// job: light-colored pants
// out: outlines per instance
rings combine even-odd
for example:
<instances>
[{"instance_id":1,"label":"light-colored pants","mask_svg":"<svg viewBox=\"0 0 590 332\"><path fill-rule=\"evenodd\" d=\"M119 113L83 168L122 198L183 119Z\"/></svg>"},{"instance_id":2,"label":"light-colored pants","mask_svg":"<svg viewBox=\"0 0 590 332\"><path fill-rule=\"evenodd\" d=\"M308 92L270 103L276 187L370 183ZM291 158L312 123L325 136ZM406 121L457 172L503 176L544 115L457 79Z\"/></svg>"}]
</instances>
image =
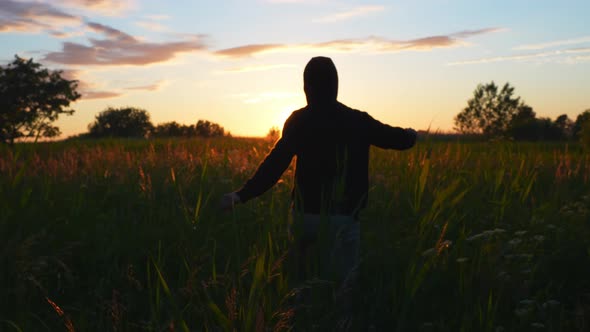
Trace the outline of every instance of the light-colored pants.
<instances>
[{"instance_id":1,"label":"light-colored pants","mask_svg":"<svg viewBox=\"0 0 590 332\"><path fill-rule=\"evenodd\" d=\"M360 236L360 228L359 221L352 216L344 215L330 215L300 214L293 212L289 230L294 244L294 251L298 274L298 278L303 281L316 277L322 280L334 282L337 289L352 288L358 276Z\"/></svg>"}]
</instances>

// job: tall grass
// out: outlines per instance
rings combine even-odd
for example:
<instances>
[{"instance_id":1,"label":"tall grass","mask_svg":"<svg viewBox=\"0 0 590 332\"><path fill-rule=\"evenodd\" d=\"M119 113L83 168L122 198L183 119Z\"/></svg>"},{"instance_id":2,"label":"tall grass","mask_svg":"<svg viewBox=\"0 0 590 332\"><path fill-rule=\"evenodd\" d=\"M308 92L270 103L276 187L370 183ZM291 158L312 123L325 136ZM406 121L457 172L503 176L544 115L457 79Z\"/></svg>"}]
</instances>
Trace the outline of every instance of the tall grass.
<instances>
[{"instance_id":1,"label":"tall grass","mask_svg":"<svg viewBox=\"0 0 590 332\"><path fill-rule=\"evenodd\" d=\"M207 140L115 141L52 143L0 148L0 330L201 331L236 330L242 331L287 330L291 328L332 329L339 319L331 308L335 305L329 296L312 303L305 316L298 316L291 305L296 294L286 255L289 244L287 229L293 168L268 193L226 214L216 209L220 195L238 188L254 171L272 144L265 140L220 138ZM352 329L412 331L521 331L542 329L552 331L586 331L590 323L590 156L577 145L496 143L420 142L414 149L403 152L376 150L371 151L369 205L361 217L361 276L356 295ZM320 289L312 279L304 287Z\"/></svg>"}]
</instances>

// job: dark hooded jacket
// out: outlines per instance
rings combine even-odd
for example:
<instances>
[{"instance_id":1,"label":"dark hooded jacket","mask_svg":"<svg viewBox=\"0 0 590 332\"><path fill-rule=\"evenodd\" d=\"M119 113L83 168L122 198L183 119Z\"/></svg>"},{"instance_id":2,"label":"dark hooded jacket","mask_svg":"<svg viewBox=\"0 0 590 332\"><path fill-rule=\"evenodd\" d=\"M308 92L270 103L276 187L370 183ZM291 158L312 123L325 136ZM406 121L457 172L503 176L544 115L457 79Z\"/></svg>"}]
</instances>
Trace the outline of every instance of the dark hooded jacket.
<instances>
[{"instance_id":1,"label":"dark hooded jacket","mask_svg":"<svg viewBox=\"0 0 590 332\"><path fill-rule=\"evenodd\" d=\"M304 87L308 102L307 106L292 113L285 123L281 137L254 174L237 193L242 203L262 194L275 184L289 165L293 157L297 155L294 187L292 196L295 209L307 213L320 214L318 213L356 215L367 203L369 149L372 144L381 148L402 150L410 148L415 144L416 138L414 133L398 127L391 127L372 118L369 114L348 107L336 100L338 83L336 70L330 58L317 57L311 60L306 67L304 74Z\"/></svg>"}]
</instances>

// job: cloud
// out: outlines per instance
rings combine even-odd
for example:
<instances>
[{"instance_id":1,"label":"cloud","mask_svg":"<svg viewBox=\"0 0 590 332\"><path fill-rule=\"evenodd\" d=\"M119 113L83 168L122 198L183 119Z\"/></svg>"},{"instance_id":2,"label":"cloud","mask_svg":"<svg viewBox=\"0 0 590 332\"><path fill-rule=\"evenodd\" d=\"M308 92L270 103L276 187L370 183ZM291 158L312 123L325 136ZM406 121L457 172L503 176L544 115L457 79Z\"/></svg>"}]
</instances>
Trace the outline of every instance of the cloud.
<instances>
[{"instance_id":1,"label":"cloud","mask_svg":"<svg viewBox=\"0 0 590 332\"><path fill-rule=\"evenodd\" d=\"M167 15L159 15L153 14L151 15L144 15L139 21L135 22L135 25L148 30L157 32L170 31L170 29L161 22L171 19L171 17Z\"/></svg>"},{"instance_id":2,"label":"cloud","mask_svg":"<svg viewBox=\"0 0 590 332\"><path fill-rule=\"evenodd\" d=\"M168 83L166 80L161 80L154 83L146 85L128 87L124 88L127 90L142 91L155 91L159 90L163 87Z\"/></svg>"},{"instance_id":3,"label":"cloud","mask_svg":"<svg viewBox=\"0 0 590 332\"><path fill-rule=\"evenodd\" d=\"M237 73L252 72L265 71L284 68L291 68L296 67L295 65L291 64L277 64L273 65L261 65L249 66L239 67L227 68L223 70L223 72L230 73Z\"/></svg>"},{"instance_id":4,"label":"cloud","mask_svg":"<svg viewBox=\"0 0 590 332\"><path fill-rule=\"evenodd\" d=\"M145 15L144 17L149 20L156 21L160 21L167 20L171 19L171 16L163 14L153 14L149 15Z\"/></svg>"},{"instance_id":5,"label":"cloud","mask_svg":"<svg viewBox=\"0 0 590 332\"><path fill-rule=\"evenodd\" d=\"M135 7L137 1L131 0L42 0L43 2L48 3L56 3L64 6L98 13L108 15L118 15L127 11Z\"/></svg>"},{"instance_id":6,"label":"cloud","mask_svg":"<svg viewBox=\"0 0 590 332\"><path fill-rule=\"evenodd\" d=\"M69 26L81 24L81 18L67 13L49 4L27 1L2 0L0 3L0 32L11 32L34 33L46 30L55 30L64 26Z\"/></svg>"},{"instance_id":7,"label":"cloud","mask_svg":"<svg viewBox=\"0 0 590 332\"><path fill-rule=\"evenodd\" d=\"M319 51L323 52L327 51L340 52L359 52L363 51L372 52L390 52L413 51L427 51L438 48L458 47L467 44L463 39L473 36L501 31L504 29L496 28L486 28L486 29L463 31L447 35L431 36L416 39L396 41L377 37L372 37L361 39L351 39L335 40L326 42L305 44L254 44L225 49L214 52L214 54L223 57L236 58L247 57L260 54L274 52L289 52L296 51L315 52Z\"/></svg>"},{"instance_id":8,"label":"cloud","mask_svg":"<svg viewBox=\"0 0 590 332\"><path fill-rule=\"evenodd\" d=\"M293 4L312 3L319 3L327 1L325 0L265 0L264 2L270 3L273 4Z\"/></svg>"},{"instance_id":9,"label":"cloud","mask_svg":"<svg viewBox=\"0 0 590 332\"><path fill-rule=\"evenodd\" d=\"M195 36L185 40L160 43L155 43L138 40L137 38L109 26L94 22L90 22L86 24L91 30L104 36L104 39L89 39L90 46L78 43L70 42L64 42L61 51L46 54L44 60L59 64L76 65L94 65L101 66L124 65L146 65L168 61L174 58L177 54L189 52L193 52L205 49L205 45L200 41L200 36Z\"/></svg>"},{"instance_id":10,"label":"cloud","mask_svg":"<svg viewBox=\"0 0 590 332\"><path fill-rule=\"evenodd\" d=\"M385 10L385 6L375 5L366 5L364 6L359 6L349 10L336 13L328 15L318 19L314 20L314 22L321 23L330 23L342 21L352 19L357 17L366 16L373 13L380 12Z\"/></svg>"},{"instance_id":11,"label":"cloud","mask_svg":"<svg viewBox=\"0 0 590 332\"><path fill-rule=\"evenodd\" d=\"M57 38L64 39L82 36L86 33L83 29L73 29L75 30L67 31L63 31L53 30L49 31L49 34Z\"/></svg>"},{"instance_id":12,"label":"cloud","mask_svg":"<svg viewBox=\"0 0 590 332\"><path fill-rule=\"evenodd\" d=\"M167 31L171 30L170 29L162 24L158 22L146 21L139 21L135 23L136 25L147 30L158 32Z\"/></svg>"},{"instance_id":13,"label":"cloud","mask_svg":"<svg viewBox=\"0 0 590 332\"><path fill-rule=\"evenodd\" d=\"M579 44L586 43L590 43L590 36L586 36L584 37L561 40L542 43L522 45L514 48L516 50L538 50L555 47L562 46Z\"/></svg>"},{"instance_id":14,"label":"cloud","mask_svg":"<svg viewBox=\"0 0 590 332\"><path fill-rule=\"evenodd\" d=\"M61 76L66 79L71 80L77 80L78 82L77 90L81 95L81 100L100 99L115 98L123 95L123 93L118 91L108 91L97 89L97 84L93 83L89 83L89 81L80 78L86 74L84 71L72 69L68 69L66 70L62 70Z\"/></svg>"},{"instance_id":15,"label":"cloud","mask_svg":"<svg viewBox=\"0 0 590 332\"><path fill-rule=\"evenodd\" d=\"M579 56L569 57L564 60L564 63L571 64L586 63L590 62L590 55L582 55L584 56Z\"/></svg>"},{"instance_id":16,"label":"cloud","mask_svg":"<svg viewBox=\"0 0 590 332\"><path fill-rule=\"evenodd\" d=\"M505 32L509 30L505 28L500 28L494 27L492 28L486 28L474 30L465 30L454 33L450 35L451 37L458 38L466 38L478 35L497 32Z\"/></svg>"},{"instance_id":17,"label":"cloud","mask_svg":"<svg viewBox=\"0 0 590 332\"><path fill-rule=\"evenodd\" d=\"M155 91L159 90L168 84L168 80L160 80L150 84L122 87L116 89L106 90L102 89L103 84L96 83L95 79L90 80L82 78L88 74L87 71L67 69L69 70L62 70L62 77L63 77L69 80L78 80L78 85L77 90L81 95L83 100L96 99L103 99L119 97L125 95L126 92L131 91Z\"/></svg>"},{"instance_id":18,"label":"cloud","mask_svg":"<svg viewBox=\"0 0 590 332\"><path fill-rule=\"evenodd\" d=\"M252 45L248 45L236 47L220 50L215 52L216 55L228 57L243 57L274 50L277 50L285 47L285 45L279 44L254 44Z\"/></svg>"},{"instance_id":19,"label":"cloud","mask_svg":"<svg viewBox=\"0 0 590 332\"><path fill-rule=\"evenodd\" d=\"M102 99L106 99L119 97L123 95L123 94L119 92L109 91L84 91L82 92L81 93L81 99L83 100Z\"/></svg>"},{"instance_id":20,"label":"cloud","mask_svg":"<svg viewBox=\"0 0 590 332\"><path fill-rule=\"evenodd\" d=\"M129 41L130 42L135 41L135 38L121 31L116 29L99 23L93 22L88 22L87 25L93 31L98 33L103 34L108 38L125 41Z\"/></svg>"},{"instance_id":21,"label":"cloud","mask_svg":"<svg viewBox=\"0 0 590 332\"><path fill-rule=\"evenodd\" d=\"M574 48L563 50L563 53L570 54L588 53L590 53L590 47L585 47L581 48Z\"/></svg>"},{"instance_id":22,"label":"cloud","mask_svg":"<svg viewBox=\"0 0 590 332\"><path fill-rule=\"evenodd\" d=\"M478 64L502 62L513 61L538 61L550 58L553 58L552 62L572 63L576 61L583 61L585 56L571 56L574 54L581 54L590 53L590 48L572 48L574 49L558 50L525 54L490 57L452 62L448 64L452 66L457 65L463 65ZM568 56L564 62L563 56Z\"/></svg>"}]
</instances>

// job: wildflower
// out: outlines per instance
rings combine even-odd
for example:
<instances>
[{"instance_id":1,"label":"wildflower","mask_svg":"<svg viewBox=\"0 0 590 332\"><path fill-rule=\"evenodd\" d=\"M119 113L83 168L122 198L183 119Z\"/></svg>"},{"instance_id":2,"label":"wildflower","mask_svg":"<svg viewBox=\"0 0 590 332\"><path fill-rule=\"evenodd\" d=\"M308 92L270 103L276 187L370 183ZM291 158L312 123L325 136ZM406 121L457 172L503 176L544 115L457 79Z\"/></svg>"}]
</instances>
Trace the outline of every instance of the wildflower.
<instances>
[{"instance_id":1,"label":"wildflower","mask_svg":"<svg viewBox=\"0 0 590 332\"><path fill-rule=\"evenodd\" d=\"M528 232L524 230L520 230L522 231L518 231L514 233L516 236L521 236L526 234Z\"/></svg>"},{"instance_id":2,"label":"wildflower","mask_svg":"<svg viewBox=\"0 0 590 332\"><path fill-rule=\"evenodd\" d=\"M540 242L544 241L545 237L542 235L535 235L534 238L536 241Z\"/></svg>"},{"instance_id":3,"label":"wildflower","mask_svg":"<svg viewBox=\"0 0 590 332\"><path fill-rule=\"evenodd\" d=\"M522 317L527 315L531 313L532 311L533 310L529 307L524 307L526 308L518 308L514 310L514 312L517 316Z\"/></svg>"},{"instance_id":4,"label":"wildflower","mask_svg":"<svg viewBox=\"0 0 590 332\"><path fill-rule=\"evenodd\" d=\"M466 257L459 257L461 258L457 258L456 261L456 262L461 263L467 262L470 259Z\"/></svg>"},{"instance_id":5,"label":"wildflower","mask_svg":"<svg viewBox=\"0 0 590 332\"><path fill-rule=\"evenodd\" d=\"M543 308L552 307L552 306L556 306L560 305L560 302L552 299L548 300L542 304Z\"/></svg>"},{"instance_id":6,"label":"wildflower","mask_svg":"<svg viewBox=\"0 0 590 332\"><path fill-rule=\"evenodd\" d=\"M507 243L512 246L516 246L522 242L522 240L518 238L516 238L511 240Z\"/></svg>"},{"instance_id":7,"label":"wildflower","mask_svg":"<svg viewBox=\"0 0 590 332\"><path fill-rule=\"evenodd\" d=\"M436 249L435 248L432 248L428 249L421 253L422 257L426 257L431 256L436 253Z\"/></svg>"},{"instance_id":8,"label":"wildflower","mask_svg":"<svg viewBox=\"0 0 590 332\"><path fill-rule=\"evenodd\" d=\"M497 228L493 230L487 230L483 232L472 236L466 239L468 241L472 241L477 240L481 238L488 238L496 234L504 233L506 231L503 229Z\"/></svg>"}]
</instances>

